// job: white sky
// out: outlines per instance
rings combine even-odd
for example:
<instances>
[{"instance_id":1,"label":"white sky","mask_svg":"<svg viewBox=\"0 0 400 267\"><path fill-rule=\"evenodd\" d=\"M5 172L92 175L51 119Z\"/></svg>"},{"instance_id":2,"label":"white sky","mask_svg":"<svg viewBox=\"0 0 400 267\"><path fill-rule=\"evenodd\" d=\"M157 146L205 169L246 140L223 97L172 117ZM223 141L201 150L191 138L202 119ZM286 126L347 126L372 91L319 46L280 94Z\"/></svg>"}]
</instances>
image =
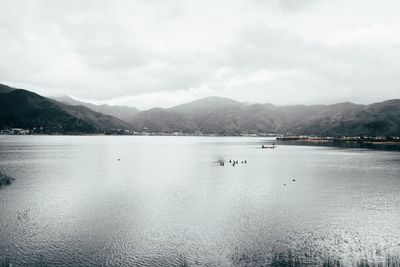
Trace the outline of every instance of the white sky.
<instances>
[{"instance_id":1,"label":"white sky","mask_svg":"<svg viewBox=\"0 0 400 267\"><path fill-rule=\"evenodd\" d=\"M331 103L345 101L368 103L400 97L400 1L396 0L154 0L81 0L77 1L31 0L0 0L0 82L28 89L47 96L69 95L79 99L93 102L135 106L142 109L156 106L167 107L211 95L230 97L239 101L283 104L300 104Z\"/></svg>"}]
</instances>

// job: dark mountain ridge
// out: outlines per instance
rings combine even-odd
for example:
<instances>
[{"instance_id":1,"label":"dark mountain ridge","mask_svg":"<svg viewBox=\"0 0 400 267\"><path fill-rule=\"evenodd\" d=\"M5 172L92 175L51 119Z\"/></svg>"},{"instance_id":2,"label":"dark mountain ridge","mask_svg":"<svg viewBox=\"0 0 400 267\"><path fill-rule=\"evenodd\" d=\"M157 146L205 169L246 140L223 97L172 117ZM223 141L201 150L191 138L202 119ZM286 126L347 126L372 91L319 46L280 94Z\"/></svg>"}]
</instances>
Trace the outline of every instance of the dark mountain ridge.
<instances>
[{"instance_id":1,"label":"dark mountain ridge","mask_svg":"<svg viewBox=\"0 0 400 267\"><path fill-rule=\"evenodd\" d=\"M71 115L56 104L37 94L21 89L16 89L0 95L0 129L9 128L17 128L30 129L42 133L58 133L62 134L73 133L95 133L97 132L95 127L87 122Z\"/></svg>"},{"instance_id":2,"label":"dark mountain ridge","mask_svg":"<svg viewBox=\"0 0 400 267\"><path fill-rule=\"evenodd\" d=\"M114 117L93 111L91 109L81 106L70 106L47 98L26 90L11 87L0 84L0 129L13 128L19 128L28 129L37 133L62 134L89 134L106 132L115 129L129 129L133 127L125 122Z\"/></svg>"},{"instance_id":3,"label":"dark mountain ridge","mask_svg":"<svg viewBox=\"0 0 400 267\"><path fill-rule=\"evenodd\" d=\"M14 90L14 88L3 84L0 84L0 93L7 93L13 90Z\"/></svg>"}]
</instances>

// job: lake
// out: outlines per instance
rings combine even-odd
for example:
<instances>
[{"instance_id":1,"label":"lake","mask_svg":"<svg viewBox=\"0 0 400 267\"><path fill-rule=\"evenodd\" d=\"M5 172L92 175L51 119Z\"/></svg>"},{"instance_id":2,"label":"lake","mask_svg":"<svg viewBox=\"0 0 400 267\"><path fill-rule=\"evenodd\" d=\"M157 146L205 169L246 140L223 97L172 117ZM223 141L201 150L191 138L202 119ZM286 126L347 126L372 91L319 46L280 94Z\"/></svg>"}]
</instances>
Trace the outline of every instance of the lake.
<instances>
[{"instance_id":1,"label":"lake","mask_svg":"<svg viewBox=\"0 0 400 267\"><path fill-rule=\"evenodd\" d=\"M10 263L14 266L255 266L298 263L305 265L317 265L339 262L344 265L388 263L399 264L400 242L400 152L326 147L282 145L274 149L261 149L261 144L271 143L273 139L236 137L161 137L131 136L0 136L0 172L15 178L13 184L0 188L0 263ZM227 161L225 166L219 166L215 161L222 156ZM240 160L238 165L229 164L229 159Z\"/></svg>"}]
</instances>

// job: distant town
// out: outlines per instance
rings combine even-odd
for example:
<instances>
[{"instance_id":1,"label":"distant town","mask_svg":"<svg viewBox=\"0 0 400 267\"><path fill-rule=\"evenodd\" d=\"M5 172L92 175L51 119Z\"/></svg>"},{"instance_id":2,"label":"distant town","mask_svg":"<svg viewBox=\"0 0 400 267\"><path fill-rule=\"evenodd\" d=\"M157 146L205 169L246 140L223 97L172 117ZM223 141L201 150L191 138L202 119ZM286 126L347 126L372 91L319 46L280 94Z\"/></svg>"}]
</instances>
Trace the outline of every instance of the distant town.
<instances>
[{"instance_id":1,"label":"distant town","mask_svg":"<svg viewBox=\"0 0 400 267\"><path fill-rule=\"evenodd\" d=\"M145 128L144 131L139 132L125 129L113 128L98 134L103 135L123 135L146 136L236 136L259 137L275 137L279 136L275 133L246 133L234 135L218 134L210 134L204 133L200 131L197 131L193 133L175 132L152 132ZM49 135L63 135L60 133L48 132L46 128L42 127L36 127L31 129L15 128L11 128L0 130L0 135L42 135L40 134ZM77 133L75 135L87 135L89 134Z\"/></svg>"},{"instance_id":2,"label":"distant town","mask_svg":"<svg viewBox=\"0 0 400 267\"><path fill-rule=\"evenodd\" d=\"M174 132L154 132L144 131L140 132L123 129L112 129L99 134L102 135L116 135L149 136L231 136L254 137L276 137L276 141L289 142L325 143L338 142L367 143L382 143L389 144L391 143L400 144L400 136L342 136L338 137L328 136L293 135L285 135L274 133L244 133L235 135L215 134L208 134L198 131L194 133ZM43 126L31 129L13 128L0 130L0 135L49 135L44 131ZM56 133L50 135L60 135L62 134L57 133ZM77 133L77 135L82 135L81 133Z\"/></svg>"}]
</instances>

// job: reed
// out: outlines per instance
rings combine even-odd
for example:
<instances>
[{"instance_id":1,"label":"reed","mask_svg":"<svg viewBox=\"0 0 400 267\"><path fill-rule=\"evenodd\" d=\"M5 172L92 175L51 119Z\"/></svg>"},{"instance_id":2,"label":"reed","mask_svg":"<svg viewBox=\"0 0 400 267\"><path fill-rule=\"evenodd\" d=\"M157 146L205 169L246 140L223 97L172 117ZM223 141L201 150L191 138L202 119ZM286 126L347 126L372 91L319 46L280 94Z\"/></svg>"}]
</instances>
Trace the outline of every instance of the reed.
<instances>
[{"instance_id":1,"label":"reed","mask_svg":"<svg viewBox=\"0 0 400 267\"><path fill-rule=\"evenodd\" d=\"M384 259L376 260L378 259L369 259L366 255L364 258L352 259L347 259L345 260L339 257L327 255L321 253L311 254L307 252L303 253L298 251L286 250L285 251L273 253L272 255L252 255L240 254L240 256L233 257L233 266L261 266L284 267L358 267L400 267L400 258L399 254L393 255L388 254Z\"/></svg>"},{"instance_id":2,"label":"reed","mask_svg":"<svg viewBox=\"0 0 400 267\"><path fill-rule=\"evenodd\" d=\"M225 159L221 156L219 156L216 161L220 166L224 166L225 164Z\"/></svg>"}]
</instances>

